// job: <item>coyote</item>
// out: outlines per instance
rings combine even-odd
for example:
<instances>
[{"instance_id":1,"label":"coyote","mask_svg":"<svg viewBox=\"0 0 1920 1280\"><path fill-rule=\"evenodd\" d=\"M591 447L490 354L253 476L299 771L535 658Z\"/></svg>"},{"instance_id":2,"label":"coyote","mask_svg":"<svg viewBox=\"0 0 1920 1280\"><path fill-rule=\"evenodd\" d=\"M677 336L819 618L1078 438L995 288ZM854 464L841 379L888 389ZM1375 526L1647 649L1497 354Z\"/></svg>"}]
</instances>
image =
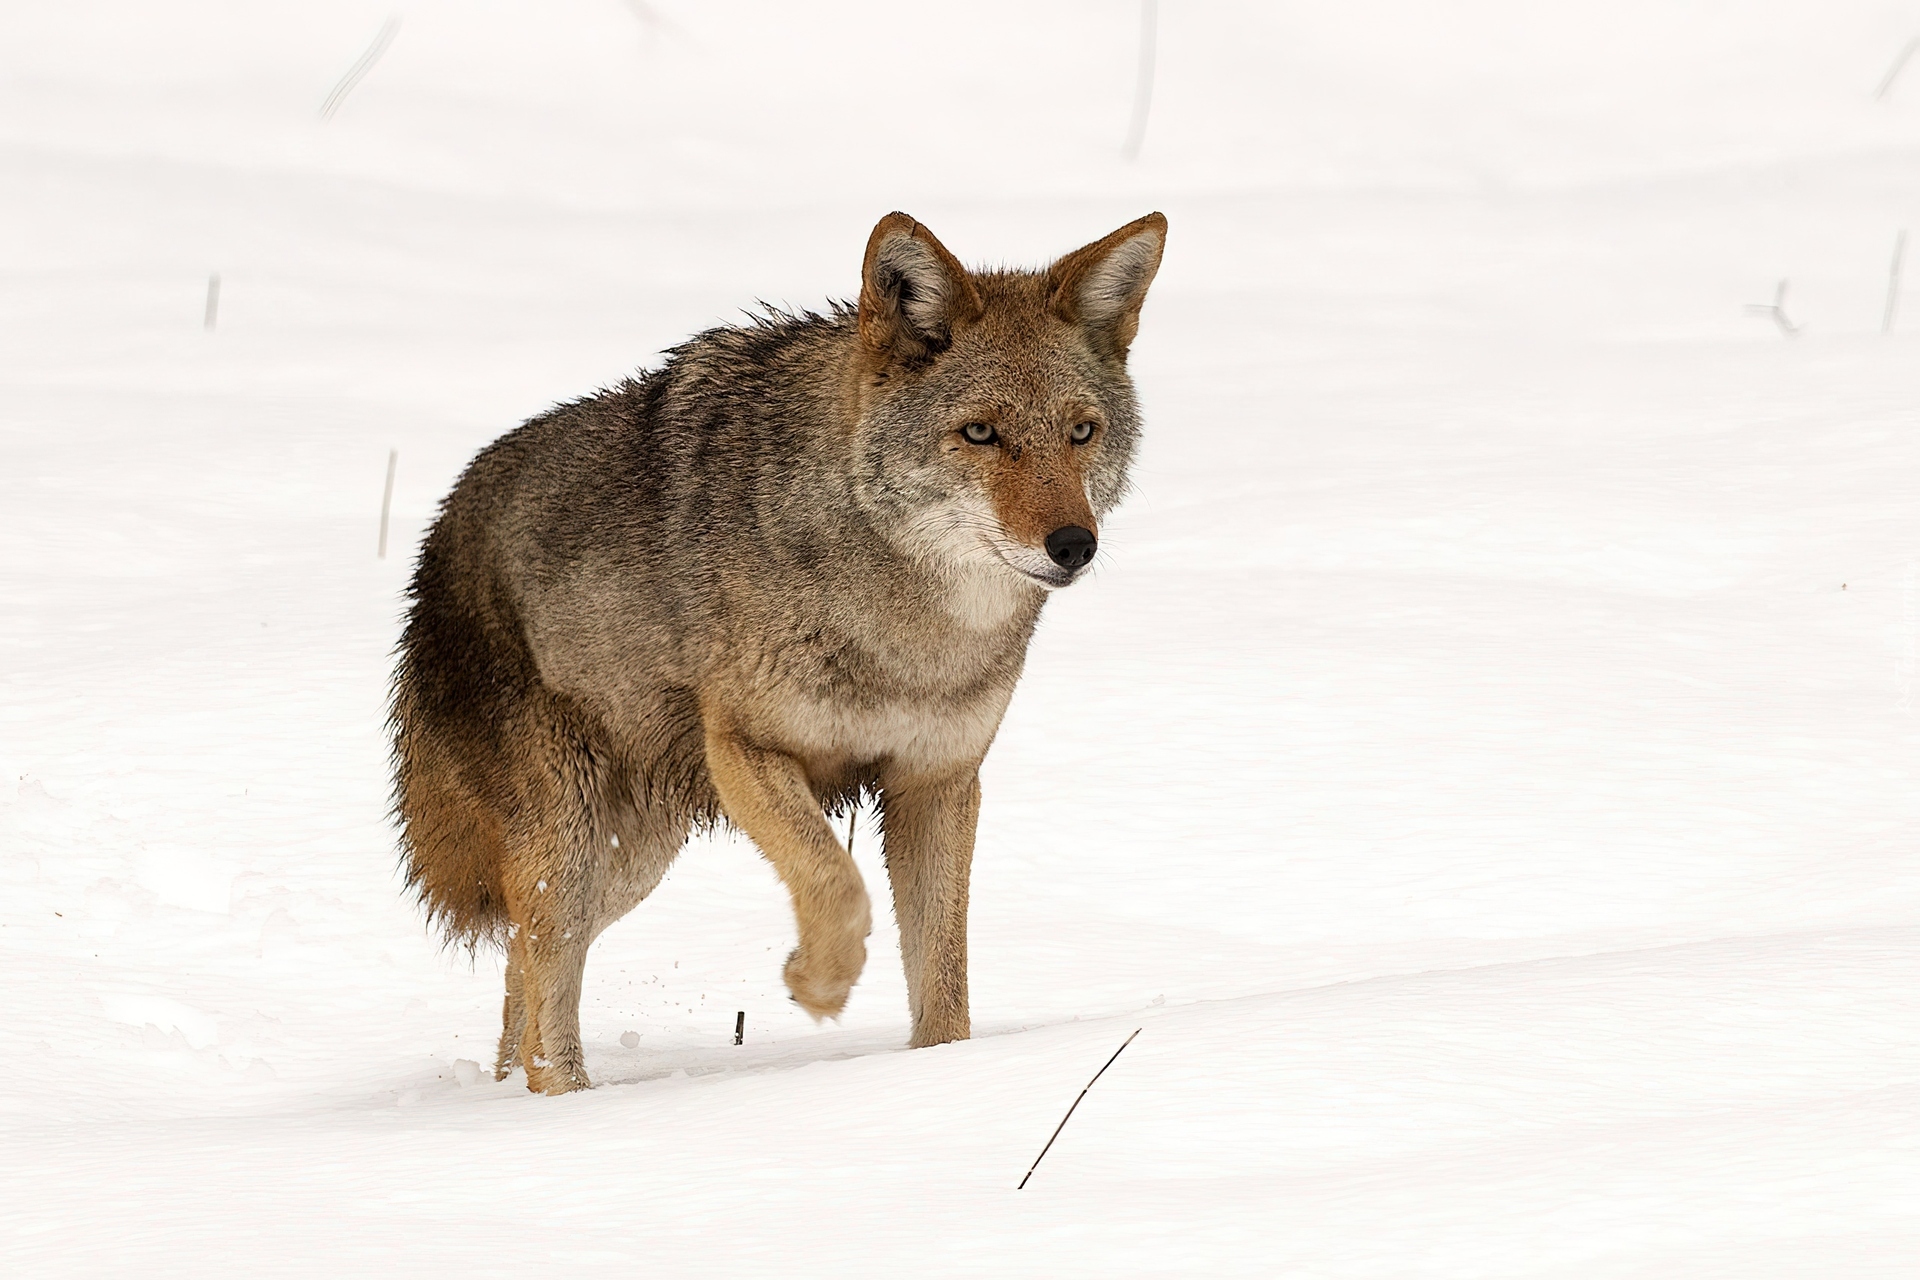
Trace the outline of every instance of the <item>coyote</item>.
<instances>
[{"instance_id":1,"label":"coyote","mask_svg":"<svg viewBox=\"0 0 1920 1280\"><path fill-rule=\"evenodd\" d=\"M553 1095L587 1087L578 1009L589 943L653 891L693 829L726 822L750 836L789 890L799 931L783 975L794 1001L817 1019L839 1015L865 963L871 906L860 875L828 819L870 796L877 804L903 951L915 1048L968 1037L967 908L982 761L997 731L1046 595L1081 578L1096 555L1098 522L1122 497L1141 422L1125 359L1162 254L1167 220L1152 213L1038 271L969 272L922 224L897 211L879 221L866 246L858 303L708 330L669 352L660 368L537 417L480 452L449 494L419 553L391 696L396 801L407 882L450 939L504 944L506 990L495 1078L524 1065L528 1089Z\"/></svg>"}]
</instances>

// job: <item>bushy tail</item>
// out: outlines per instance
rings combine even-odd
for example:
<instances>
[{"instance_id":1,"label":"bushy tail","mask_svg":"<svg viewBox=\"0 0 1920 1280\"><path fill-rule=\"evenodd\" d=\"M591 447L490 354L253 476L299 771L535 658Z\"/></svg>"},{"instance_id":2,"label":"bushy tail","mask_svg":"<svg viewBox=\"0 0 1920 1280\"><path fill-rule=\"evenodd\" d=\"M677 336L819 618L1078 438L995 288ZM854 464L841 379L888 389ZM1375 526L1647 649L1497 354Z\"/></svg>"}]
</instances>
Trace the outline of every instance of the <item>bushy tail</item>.
<instances>
[{"instance_id":1,"label":"bushy tail","mask_svg":"<svg viewBox=\"0 0 1920 1280\"><path fill-rule=\"evenodd\" d=\"M460 761L458 741L424 716L409 686L408 661L403 657L395 688L392 717L395 774L394 813L401 826L401 855L406 884L414 891L430 919L451 941L476 946L483 942L503 942L508 918L501 876L507 849L504 816L466 775L478 761Z\"/></svg>"}]
</instances>

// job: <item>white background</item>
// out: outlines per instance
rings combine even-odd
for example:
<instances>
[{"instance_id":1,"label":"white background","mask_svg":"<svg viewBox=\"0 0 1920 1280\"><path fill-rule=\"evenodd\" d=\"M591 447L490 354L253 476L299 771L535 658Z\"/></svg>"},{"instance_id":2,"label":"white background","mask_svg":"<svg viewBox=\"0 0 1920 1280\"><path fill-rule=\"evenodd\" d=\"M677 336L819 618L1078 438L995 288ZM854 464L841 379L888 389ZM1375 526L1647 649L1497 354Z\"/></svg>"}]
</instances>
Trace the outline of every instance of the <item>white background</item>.
<instances>
[{"instance_id":1,"label":"white background","mask_svg":"<svg viewBox=\"0 0 1920 1280\"><path fill-rule=\"evenodd\" d=\"M738 1275L1907 1276L1920 1269L1920 885L1915 856L1920 620L1920 240L1893 335L1880 333L1896 231L1920 231L1920 56L1882 101L1873 92L1920 27L1920 7L1893 3L1161 3L1151 122L1138 160L1124 160L1141 14L1131 1L936 6L584 1L14 4L0 12L0 1040L0 1268L12 1275ZM1052 603L986 778L972 925L975 1041L912 1053L890 917L842 1023L814 1027L779 985L793 924L773 872L741 842L695 843L656 895L594 947L583 1014L593 1092L548 1100L490 1080L499 962L440 949L400 891L386 806L383 691L413 547L460 466L488 439L762 300L804 307L853 294L865 235L893 207L925 220L964 261L1036 265L1157 207L1172 233L1133 358L1150 424L1134 497L1104 531L1099 573ZM1013 1187L1085 1079L1136 1026L1143 1028L1022 1193ZM329 121L319 105L395 12L394 42ZM400 452L390 555L374 556L387 451ZM1784 278L1795 338L1753 313ZM209 273L222 277L217 328L201 327Z\"/></svg>"}]
</instances>

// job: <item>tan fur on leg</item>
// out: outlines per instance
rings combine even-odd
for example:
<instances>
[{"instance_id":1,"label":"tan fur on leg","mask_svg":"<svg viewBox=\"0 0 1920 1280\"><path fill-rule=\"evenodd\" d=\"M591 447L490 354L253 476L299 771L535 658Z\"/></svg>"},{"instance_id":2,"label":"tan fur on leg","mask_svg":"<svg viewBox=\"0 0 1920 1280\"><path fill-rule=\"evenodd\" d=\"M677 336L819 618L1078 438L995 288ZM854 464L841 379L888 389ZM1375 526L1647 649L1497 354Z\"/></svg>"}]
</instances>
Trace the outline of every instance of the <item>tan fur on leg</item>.
<instances>
[{"instance_id":1,"label":"tan fur on leg","mask_svg":"<svg viewBox=\"0 0 1920 1280\"><path fill-rule=\"evenodd\" d=\"M537 933L529 935L524 979L527 1029L521 1048L530 1091L554 1095L590 1088L579 1033L579 1000L589 939L584 936L558 936Z\"/></svg>"},{"instance_id":2,"label":"tan fur on leg","mask_svg":"<svg viewBox=\"0 0 1920 1280\"><path fill-rule=\"evenodd\" d=\"M528 855L514 866L506 884L525 1020L519 1051L530 1091L557 1094L590 1087L579 1032L579 1003L587 950L594 936L593 915L597 886L592 862L582 855L590 838L583 819L575 815L556 824L557 830L529 841Z\"/></svg>"},{"instance_id":3,"label":"tan fur on leg","mask_svg":"<svg viewBox=\"0 0 1920 1280\"><path fill-rule=\"evenodd\" d=\"M894 894L913 1023L912 1048L964 1039L970 1036L967 972L967 919L970 871L980 799L977 773L971 771L946 777L889 779L885 785L884 820L886 863Z\"/></svg>"},{"instance_id":4,"label":"tan fur on leg","mask_svg":"<svg viewBox=\"0 0 1920 1280\"><path fill-rule=\"evenodd\" d=\"M508 944L501 1034L494 1071L495 1080L505 1080L518 1063L525 1030L526 1016L522 975L522 946L517 931Z\"/></svg>"},{"instance_id":5,"label":"tan fur on leg","mask_svg":"<svg viewBox=\"0 0 1920 1280\"><path fill-rule=\"evenodd\" d=\"M851 857L835 838L798 762L783 754L752 746L710 718L707 739L708 765L722 808L732 823L747 833L780 874L792 897L800 943L785 965L784 977L794 1000L817 1019L839 1015L864 966L871 923L869 899Z\"/></svg>"}]
</instances>

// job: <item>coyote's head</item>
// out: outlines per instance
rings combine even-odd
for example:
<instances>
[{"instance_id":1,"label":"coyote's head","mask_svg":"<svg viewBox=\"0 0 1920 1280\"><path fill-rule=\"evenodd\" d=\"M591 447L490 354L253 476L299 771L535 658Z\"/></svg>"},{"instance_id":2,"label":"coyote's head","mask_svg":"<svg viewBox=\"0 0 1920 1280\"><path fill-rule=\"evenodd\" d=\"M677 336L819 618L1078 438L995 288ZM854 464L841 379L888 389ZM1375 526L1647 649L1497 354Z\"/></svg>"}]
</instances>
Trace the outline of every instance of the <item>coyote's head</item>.
<instances>
[{"instance_id":1,"label":"coyote's head","mask_svg":"<svg viewBox=\"0 0 1920 1280\"><path fill-rule=\"evenodd\" d=\"M860 499L892 539L915 554L958 571L1006 576L1049 590L1070 585L1092 564L1101 519L1121 498L1139 430L1138 407L1125 363L1142 304L1160 263L1167 223L1161 213L1150 214L1036 272L968 272L923 225L897 211L880 220L867 246L858 311L861 344L858 449Z\"/></svg>"}]
</instances>

